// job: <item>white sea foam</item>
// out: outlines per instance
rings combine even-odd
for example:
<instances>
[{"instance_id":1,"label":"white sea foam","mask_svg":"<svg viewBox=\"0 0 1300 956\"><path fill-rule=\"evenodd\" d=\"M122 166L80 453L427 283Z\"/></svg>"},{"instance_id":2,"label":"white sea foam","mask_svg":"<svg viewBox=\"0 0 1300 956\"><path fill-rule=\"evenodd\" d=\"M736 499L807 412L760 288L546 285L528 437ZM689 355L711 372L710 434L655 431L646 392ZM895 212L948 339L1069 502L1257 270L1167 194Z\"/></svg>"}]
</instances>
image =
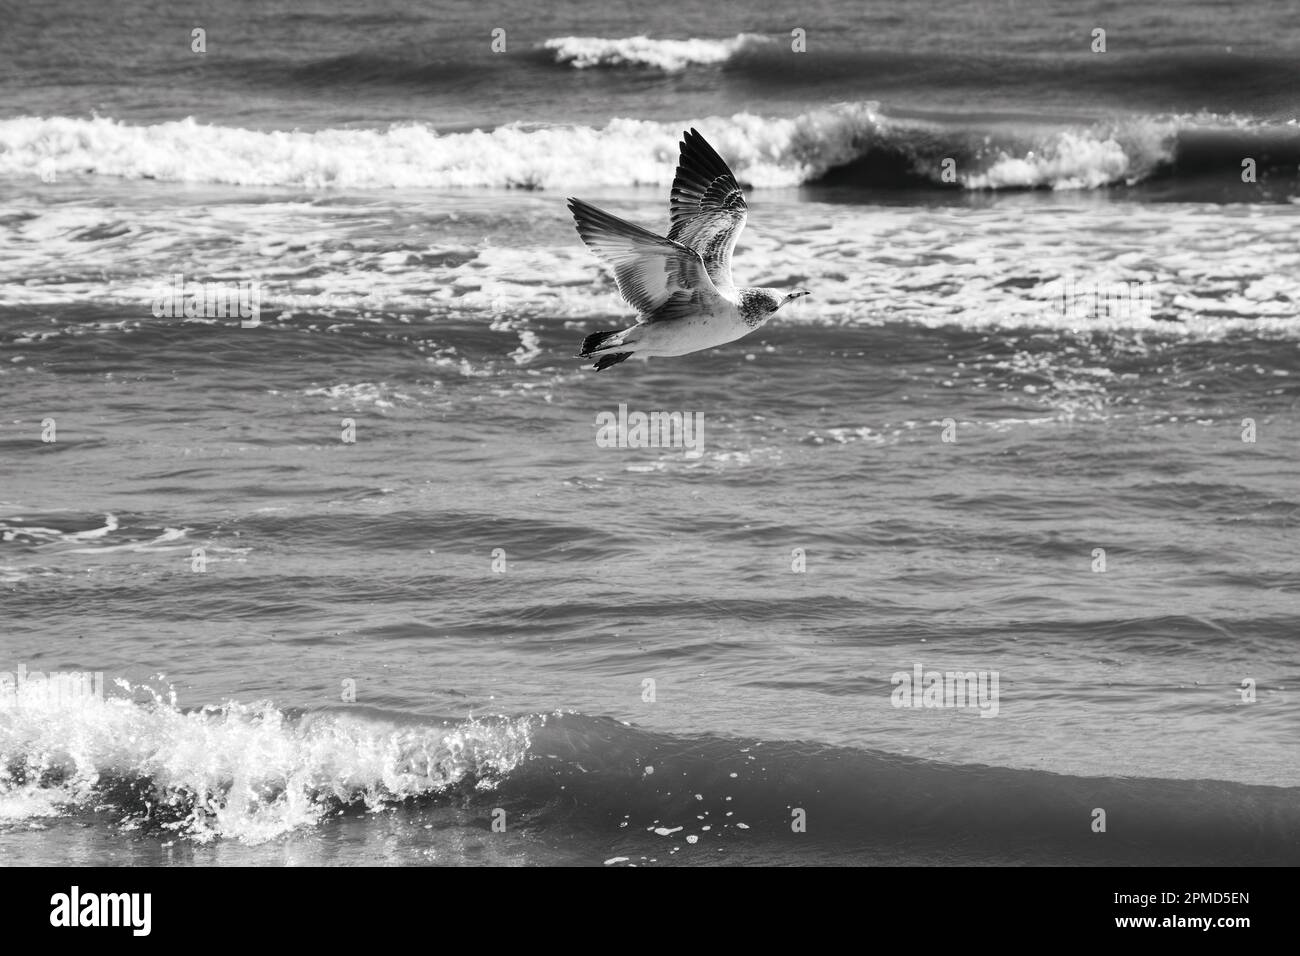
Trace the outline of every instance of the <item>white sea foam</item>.
<instances>
[{"instance_id":1,"label":"white sea foam","mask_svg":"<svg viewBox=\"0 0 1300 956\"><path fill-rule=\"evenodd\" d=\"M313 188L546 188L644 185L667 186L672 180L681 125L626 119L613 119L604 127L529 127L516 123L491 130L441 134L424 124L398 125L385 130L336 130L266 132L201 124L191 119L148 126L134 126L104 118L83 119L27 117L0 121L0 175L37 176L39 168L52 169L57 180L87 174L162 181ZM854 155L853 141L877 121L872 104L862 104L779 121L745 113L704 123L716 148L727 154L738 174L755 186L792 186Z\"/></svg>"},{"instance_id":2,"label":"white sea foam","mask_svg":"<svg viewBox=\"0 0 1300 956\"><path fill-rule=\"evenodd\" d=\"M647 67L669 72L678 72L693 66L706 66L724 63L741 51L771 45L774 41L762 35L741 33L730 39L654 39L643 35L626 38L607 38L570 36L548 39L543 45L544 49L554 51L556 62L582 69L597 67Z\"/></svg>"},{"instance_id":3,"label":"white sea foam","mask_svg":"<svg viewBox=\"0 0 1300 956\"><path fill-rule=\"evenodd\" d=\"M1178 205L1029 203L968 208L870 207L755 197L752 224L742 235L735 264L738 280L752 285L805 286L815 293L780 311L777 324L830 322L866 325L894 322L974 328L1148 329L1162 334L1212 338L1233 330L1300 335L1300 257L1294 243L1297 206L1275 206L1269 214L1244 216L1213 205ZM297 247L278 252L272 266L284 276L262 275L265 314L328 334L335 325L396 322L411 326L419 349L439 375L475 376L487 373L438 337L438 316L473 316L501 334L502 360L527 364L537 357L539 324L561 318L605 325L631 316L605 269L570 232L559 198L521 197L494 201L515 216L521 206L547 231L478 236L471 245L435 234L429 252L396 262L381 248L357 248L374 211L350 224L332 205L316 203L269 209L253 206L234 243L208 253L212 272L264 268L257 249L285 234L301 237ZM25 260L15 281L0 284L6 302L119 302L141 317L127 323L132 332L147 327L155 249L184 249L208 227L189 211L170 217L165 231L148 232L154 213L148 208L114 211L144 237L135 250L51 233L36 217L17 227L17 235L42 234L40 243L15 243ZM410 392L379 383L323 382L310 396L342 410L367 405L381 410L406 403ZM1066 281L1075 290L1142 289L1142 307L1116 309L1103 296L1095 315L1061 307ZM655 194L609 203L612 212L662 230L667 205ZM19 338L116 334L121 322L37 326ZM21 542L40 538L39 529L18 522L0 532ZM435 197L426 208L482 206L479 200ZM83 282L67 282L66 260L74 254L87 275ZM330 261L328 273L298 280L300 265ZM0 376L23 373L20 365L0 364ZM310 223L331 217L333 231L315 230ZM348 259L332 261L330 253L349 245ZM98 274L126 273L106 287ZM394 221L411 211L403 201ZM327 291L303 293L304 284Z\"/></svg>"},{"instance_id":4,"label":"white sea foam","mask_svg":"<svg viewBox=\"0 0 1300 956\"><path fill-rule=\"evenodd\" d=\"M126 825L159 825L201 842L220 837L256 843L317 822L334 807L359 802L373 809L397 801L432 794L470 778L482 789L523 760L529 748L534 718L473 720L447 725L402 725L340 713L292 717L268 703L236 703L189 712L179 709L173 696L152 693L152 701L140 702L140 690L128 688L137 698L110 695L69 706L40 695L0 695L0 822L17 822L90 807L116 811ZM134 800L112 795L121 792L144 788Z\"/></svg>"},{"instance_id":5,"label":"white sea foam","mask_svg":"<svg viewBox=\"0 0 1300 956\"><path fill-rule=\"evenodd\" d=\"M1041 151L1028 151L1023 155L1008 155L1004 152L987 170L969 175L964 181L969 188L984 189L1047 187L1058 189L1091 189L1110 184L1137 179L1137 173L1150 171L1148 156L1132 156L1114 136L1101 138L1068 130L1055 138Z\"/></svg>"},{"instance_id":6,"label":"white sea foam","mask_svg":"<svg viewBox=\"0 0 1300 956\"><path fill-rule=\"evenodd\" d=\"M671 183L683 125L701 128L744 183L755 188L798 186L881 146L914 160L915 172L938 179L940 157L970 142L967 134L886 118L874 101L827 106L794 117L776 118L746 113L668 123L616 118L602 127L511 124L488 131L441 133L419 122L377 130L256 131L186 120L139 127L105 118L24 117L0 121L0 176L37 176L43 172L61 180L86 174L179 182L342 189L595 188L645 185L663 187ZM962 160L959 182L976 189L1036 186L1089 188L1139 177L1170 155L1175 120L1136 120L1121 130L1091 127L1008 135L1007 142L981 149L987 158Z\"/></svg>"}]
</instances>

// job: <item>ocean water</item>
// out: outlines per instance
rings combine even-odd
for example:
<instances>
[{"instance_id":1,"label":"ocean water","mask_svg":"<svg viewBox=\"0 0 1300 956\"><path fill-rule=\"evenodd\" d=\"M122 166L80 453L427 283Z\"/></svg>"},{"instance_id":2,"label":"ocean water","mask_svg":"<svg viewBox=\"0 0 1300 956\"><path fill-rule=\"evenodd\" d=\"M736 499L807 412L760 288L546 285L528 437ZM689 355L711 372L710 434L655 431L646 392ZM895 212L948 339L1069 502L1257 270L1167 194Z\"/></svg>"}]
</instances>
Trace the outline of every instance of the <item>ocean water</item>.
<instances>
[{"instance_id":1,"label":"ocean water","mask_svg":"<svg viewBox=\"0 0 1300 956\"><path fill-rule=\"evenodd\" d=\"M105 23L89 4L59 0L6 12L0 64L0 863L12 864L1293 864L1300 861L1300 417L1300 14L1292 4L894 4L715 7L615 4L226 4L137 3ZM575 355L584 335L629 322L609 277L576 237L563 200L572 194L661 229L681 130L701 130L746 183L751 217L735 255L738 282L813 290L755 334L720 349L593 372ZM598 423L621 409L698 421L693 447L605 447ZM167 291L237 293L255 283L259 314L185 315ZM979 675L979 701L901 696L917 672ZM27 679L31 672L102 675L70 694Z\"/></svg>"}]
</instances>

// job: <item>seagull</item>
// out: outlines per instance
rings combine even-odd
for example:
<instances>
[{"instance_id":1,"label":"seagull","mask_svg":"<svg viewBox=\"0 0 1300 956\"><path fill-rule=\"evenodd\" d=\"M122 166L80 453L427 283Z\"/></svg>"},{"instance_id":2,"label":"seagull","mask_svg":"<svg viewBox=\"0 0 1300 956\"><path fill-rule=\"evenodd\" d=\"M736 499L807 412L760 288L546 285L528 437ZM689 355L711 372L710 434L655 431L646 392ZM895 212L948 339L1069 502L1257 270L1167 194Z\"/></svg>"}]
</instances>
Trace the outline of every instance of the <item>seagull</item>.
<instances>
[{"instance_id":1,"label":"seagull","mask_svg":"<svg viewBox=\"0 0 1300 956\"><path fill-rule=\"evenodd\" d=\"M732 279L731 256L748 214L743 194L730 168L694 127L683 135L678 165L670 196L670 231L665 238L577 198L567 199L579 235L591 251L611 265L621 297L638 312L638 323L626 329L596 332L584 338L579 357L596 359L594 367L598 372L633 356L678 356L732 342L759 328L786 303L811 293L801 288L787 293L770 287L737 288Z\"/></svg>"}]
</instances>

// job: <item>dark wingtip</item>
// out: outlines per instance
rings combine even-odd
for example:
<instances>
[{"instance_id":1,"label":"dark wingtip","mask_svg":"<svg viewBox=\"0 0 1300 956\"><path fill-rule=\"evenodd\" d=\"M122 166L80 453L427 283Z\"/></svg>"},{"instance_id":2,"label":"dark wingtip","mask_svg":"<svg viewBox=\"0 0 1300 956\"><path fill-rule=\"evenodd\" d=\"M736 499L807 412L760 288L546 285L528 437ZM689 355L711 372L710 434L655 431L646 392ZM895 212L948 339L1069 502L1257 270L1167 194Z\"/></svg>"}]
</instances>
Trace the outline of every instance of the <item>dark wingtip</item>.
<instances>
[{"instance_id":1,"label":"dark wingtip","mask_svg":"<svg viewBox=\"0 0 1300 956\"><path fill-rule=\"evenodd\" d=\"M598 372L624 361L630 357L633 353L629 352L622 352L601 356L595 364L591 368Z\"/></svg>"},{"instance_id":2,"label":"dark wingtip","mask_svg":"<svg viewBox=\"0 0 1300 956\"><path fill-rule=\"evenodd\" d=\"M717 151L693 126L684 136L681 145L682 159L689 159L694 163L701 166L715 175L726 174L734 175L726 162Z\"/></svg>"}]
</instances>

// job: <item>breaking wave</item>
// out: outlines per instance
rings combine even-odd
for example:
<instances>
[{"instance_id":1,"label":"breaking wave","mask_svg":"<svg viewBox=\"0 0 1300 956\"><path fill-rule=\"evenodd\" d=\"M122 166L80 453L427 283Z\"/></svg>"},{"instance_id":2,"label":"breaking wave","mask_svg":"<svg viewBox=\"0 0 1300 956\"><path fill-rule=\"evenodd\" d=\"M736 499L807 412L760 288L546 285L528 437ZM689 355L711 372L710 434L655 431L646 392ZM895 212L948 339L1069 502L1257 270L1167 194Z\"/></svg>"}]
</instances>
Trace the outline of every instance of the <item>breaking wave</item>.
<instances>
[{"instance_id":1,"label":"breaking wave","mask_svg":"<svg viewBox=\"0 0 1300 956\"><path fill-rule=\"evenodd\" d=\"M636 67L651 68L668 72L679 72L693 66L724 64L741 52L764 48L774 43L766 36L743 33L729 39L688 39L684 40L654 39L643 35L627 38L609 38L568 36L546 40L542 47L554 53L555 62L579 69L602 67Z\"/></svg>"},{"instance_id":2,"label":"breaking wave","mask_svg":"<svg viewBox=\"0 0 1300 956\"><path fill-rule=\"evenodd\" d=\"M708 851L723 844L769 847L831 841L838 853L853 847L879 858L970 860L1109 862L1296 862L1300 833L1293 789L1212 781L1077 777L997 767L952 765L870 751L809 743L659 734L604 718L569 713L431 723L337 710L295 715L265 702L181 710L172 695L116 683L118 694L51 703L29 681L16 695L8 684L0 695L0 827L79 813L110 813L121 827L205 843L224 838L256 845L300 829L321 826L343 809L371 813L451 799L473 816L504 809L529 825L594 828L592 854L649 852ZM1114 833L1099 841L1087 824L1098 805L1118 822ZM817 823L804 835L789 823L801 814Z\"/></svg>"},{"instance_id":3,"label":"breaking wave","mask_svg":"<svg viewBox=\"0 0 1300 956\"><path fill-rule=\"evenodd\" d=\"M0 823L96 808L110 808L124 827L169 831L203 843L221 837L257 843L321 821L330 811L349 805L373 810L458 787L488 789L522 760L529 747L532 720L491 718L433 724L331 712L294 715L265 702L225 704L193 710L179 709L174 695L119 683L104 696L86 695L72 702L39 683L24 683L15 691L12 680L0 684Z\"/></svg>"},{"instance_id":4,"label":"breaking wave","mask_svg":"<svg viewBox=\"0 0 1300 956\"><path fill-rule=\"evenodd\" d=\"M666 186L671 181L682 124L615 118L602 128L513 124L486 131L441 133L426 124L408 124L381 130L258 131L181 121L138 127L106 118L24 117L0 121L0 175L61 179L89 175L182 182L343 189L422 188L432 189ZM1240 181L1242 155L1255 158L1259 182L1294 181L1300 165L1300 127L1250 124L1216 117L1142 117L1084 126L1002 125L984 128L944 121L901 120L887 116L875 102L824 107L792 118L770 118L748 113L694 121L749 187L766 188L822 184L860 188L1089 189L1172 178Z\"/></svg>"}]
</instances>

